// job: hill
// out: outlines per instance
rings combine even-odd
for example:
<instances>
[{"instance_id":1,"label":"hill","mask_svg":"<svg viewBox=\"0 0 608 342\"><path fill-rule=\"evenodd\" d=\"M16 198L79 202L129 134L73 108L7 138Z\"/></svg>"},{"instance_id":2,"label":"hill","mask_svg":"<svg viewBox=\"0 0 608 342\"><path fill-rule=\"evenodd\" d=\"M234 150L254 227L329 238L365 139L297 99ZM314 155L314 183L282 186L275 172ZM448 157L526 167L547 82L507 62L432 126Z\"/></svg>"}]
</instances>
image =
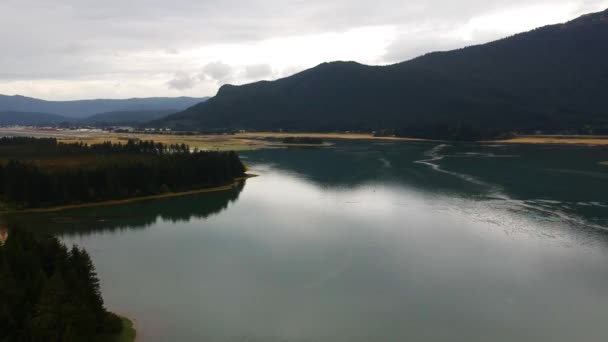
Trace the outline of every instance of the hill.
<instances>
[{"instance_id":1,"label":"hill","mask_svg":"<svg viewBox=\"0 0 608 342\"><path fill-rule=\"evenodd\" d=\"M180 111L206 100L206 98L179 97L175 98L147 98L117 99L80 100L74 101L49 101L17 95L13 96L0 95L0 112L5 112L9 111L18 112L31 112L61 115L72 118L84 118L101 113L116 112L139 111L162 111L175 110Z\"/></svg>"},{"instance_id":2,"label":"hill","mask_svg":"<svg viewBox=\"0 0 608 342\"><path fill-rule=\"evenodd\" d=\"M96 114L81 120L79 123L96 126L132 125L135 125L162 118L180 111L177 109L170 109L168 110L158 110L136 111L120 111Z\"/></svg>"},{"instance_id":3,"label":"hill","mask_svg":"<svg viewBox=\"0 0 608 342\"><path fill-rule=\"evenodd\" d=\"M44 113L22 112L14 112L8 111L6 112L0 112L0 126L10 126L14 125L31 126L38 126L55 125L72 120L64 116L54 114Z\"/></svg>"},{"instance_id":4,"label":"hill","mask_svg":"<svg viewBox=\"0 0 608 342\"><path fill-rule=\"evenodd\" d=\"M150 124L159 127L188 128L196 127L206 130L236 129L314 131L393 129L400 135L448 139L477 139L491 137L510 131L529 132L540 130L547 132L594 133L608 133L608 10L600 13L589 14L564 24L551 25L486 44L445 52L432 53L406 62L387 66L369 66L351 62L325 63L287 78L238 86L224 85L213 99Z\"/></svg>"}]
</instances>

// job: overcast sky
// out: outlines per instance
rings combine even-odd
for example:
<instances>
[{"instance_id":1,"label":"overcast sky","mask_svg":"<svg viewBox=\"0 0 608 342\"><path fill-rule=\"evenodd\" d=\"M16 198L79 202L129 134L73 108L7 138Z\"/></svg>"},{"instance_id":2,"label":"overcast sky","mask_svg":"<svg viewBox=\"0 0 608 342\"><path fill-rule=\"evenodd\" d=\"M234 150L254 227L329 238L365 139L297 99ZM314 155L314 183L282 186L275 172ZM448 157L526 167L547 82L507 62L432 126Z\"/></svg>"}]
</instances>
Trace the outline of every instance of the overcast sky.
<instances>
[{"instance_id":1,"label":"overcast sky","mask_svg":"<svg viewBox=\"0 0 608 342\"><path fill-rule=\"evenodd\" d=\"M362 0L0 0L0 94L19 94L47 99L119 98L161 96L211 96L224 83L240 84L258 80L283 77L326 61L351 60L368 64L388 64L406 60L431 51L451 49L484 42L548 24L563 22L583 14L608 8L607 0Z\"/></svg>"}]
</instances>

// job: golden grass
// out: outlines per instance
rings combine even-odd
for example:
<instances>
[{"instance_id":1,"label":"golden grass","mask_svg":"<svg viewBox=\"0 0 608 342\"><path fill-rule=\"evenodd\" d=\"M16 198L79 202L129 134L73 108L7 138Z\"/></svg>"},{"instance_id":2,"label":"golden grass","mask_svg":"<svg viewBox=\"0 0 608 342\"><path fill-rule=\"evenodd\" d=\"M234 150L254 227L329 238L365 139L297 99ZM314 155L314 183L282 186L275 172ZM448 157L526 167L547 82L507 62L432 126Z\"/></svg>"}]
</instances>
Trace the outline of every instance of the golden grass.
<instances>
[{"instance_id":1,"label":"golden grass","mask_svg":"<svg viewBox=\"0 0 608 342\"><path fill-rule=\"evenodd\" d=\"M375 137L370 134L348 133L300 133L296 134L292 133L259 132L255 133L243 133L231 135L194 135L190 136L163 134L152 134L98 133L89 137L62 138L58 141L67 143L74 142L81 142L90 144L101 143L107 141L115 143L123 143L129 138L136 138L142 140L152 140L166 144L184 144L188 145L192 148L197 148L201 150L236 151L254 150L269 147L279 147L287 145L278 142L274 142L263 140L266 138L274 138L279 139L292 136L305 137L310 137L326 139L365 140L398 141L423 141L420 139L415 139L391 137Z\"/></svg>"},{"instance_id":2,"label":"golden grass","mask_svg":"<svg viewBox=\"0 0 608 342\"><path fill-rule=\"evenodd\" d=\"M81 142L89 144L95 144L109 141L113 143L124 143L130 138L134 138L142 140L151 140L165 144L186 144L192 148L196 148L200 150L235 151L251 150L261 148L266 145L265 142L252 140L236 138L230 135L198 135L190 136L159 134L131 134L109 133L98 134L87 137L61 138L59 142L72 143Z\"/></svg>"},{"instance_id":3,"label":"golden grass","mask_svg":"<svg viewBox=\"0 0 608 342\"><path fill-rule=\"evenodd\" d=\"M280 147L285 145L278 142L268 141L264 138L272 138L279 139L294 136L327 139L360 140L391 141L425 141L421 139L393 137L375 137L371 134L357 133L289 133L267 132L243 133L231 135L188 135L156 134L100 132L91 131L85 132L64 130L60 131L33 129L14 129L0 128L0 133L23 136L46 137L53 137L64 143L80 143L95 144L109 141L113 143L125 143L128 139L151 140L165 144L185 144L200 150L237 151L254 150L269 147Z\"/></svg>"},{"instance_id":4,"label":"golden grass","mask_svg":"<svg viewBox=\"0 0 608 342\"><path fill-rule=\"evenodd\" d=\"M592 145L608 145L608 137L604 138L588 138L580 137L582 138L562 137L557 136L555 137L516 137L508 140L492 141L494 142L510 144L569 144Z\"/></svg>"},{"instance_id":5,"label":"golden grass","mask_svg":"<svg viewBox=\"0 0 608 342\"><path fill-rule=\"evenodd\" d=\"M426 141L423 139L392 137L376 137L371 134L359 133L291 133L281 132L283 133L275 132L253 132L249 133L240 133L235 135L236 137L245 138L253 138L257 139L268 138L278 138L295 137L293 136L302 137L329 139L359 140L381 140L404 141Z\"/></svg>"},{"instance_id":6,"label":"golden grass","mask_svg":"<svg viewBox=\"0 0 608 342\"><path fill-rule=\"evenodd\" d=\"M279 142L264 140L268 138L280 139L294 136L327 139L378 141L429 141L422 139L391 137L375 137L371 134L359 133L307 133L253 132L230 135L187 135L127 133L92 132L66 131L51 131L36 129L14 129L0 128L0 133L25 136L46 137L54 137L63 142L81 142L89 144L101 143L108 141L115 143L124 143L129 139L152 140L166 144L186 144L193 148L197 148L201 150L236 151L254 150L269 147L280 147L286 145ZM485 141L481 143L529 144L568 144L591 145L608 145L608 137L546 136L522 136L506 140L492 141Z\"/></svg>"}]
</instances>

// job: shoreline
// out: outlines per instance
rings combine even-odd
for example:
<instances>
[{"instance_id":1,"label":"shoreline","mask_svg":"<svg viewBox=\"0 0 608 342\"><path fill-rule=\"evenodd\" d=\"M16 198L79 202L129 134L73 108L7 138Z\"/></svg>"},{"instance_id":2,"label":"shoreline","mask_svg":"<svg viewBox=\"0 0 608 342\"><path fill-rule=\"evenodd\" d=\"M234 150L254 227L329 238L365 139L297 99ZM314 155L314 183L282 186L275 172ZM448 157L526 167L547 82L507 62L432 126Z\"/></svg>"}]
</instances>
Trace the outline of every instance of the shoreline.
<instances>
[{"instance_id":1,"label":"shoreline","mask_svg":"<svg viewBox=\"0 0 608 342\"><path fill-rule=\"evenodd\" d=\"M376 140L399 141L417 141L422 142L429 141L433 141L435 140L416 138L400 137L388 136L384 137L380 136L375 136L368 133L316 133L310 132L306 133L288 132L251 132L247 133L238 133L233 136L238 138L251 139L278 138L296 137L328 139L345 140Z\"/></svg>"},{"instance_id":2,"label":"shoreline","mask_svg":"<svg viewBox=\"0 0 608 342\"><path fill-rule=\"evenodd\" d=\"M608 136L602 137L598 136L588 137L583 137L561 136L558 135L554 136L541 136L537 137L531 136L526 136L516 137L505 140L483 141L478 142L482 144L494 143L505 144L540 145L576 145L599 146L608 146Z\"/></svg>"},{"instance_id":3,"label":"shoreline","mask_svg":"<svg viewBox=\"0 0 608 342\"><path fill-rule=\"evenodd\" d=\"M278 143L270 147L275 147L282 148L280 147L289 148L296 148L300 147L305 148L318 148L331 147L335 145L336 144L332 143L325 142L321 144L296 144Z\"/></svg>"},{"instance_id":4,"label":"shoreline","mask_svg":"<svg viewBox=\"0 0 608 342\"><path fill-rule=\"evenodd\" d=\"M243 177L235 178L232 183L220 186L211 187L185 191L179 192L171 192L162 194L134 197L122 199L76 204L49 207L45 208L34 208L19 210L20 209L14 210L1 211L0 214L44 213L64 211L74 209L97 207L104 206L110 206L133 203L144 201L185 196L198 194L232 190L231 189L237 184L246 180L246 179L255 177L258 175L247 175Z\"/></svg>"},{"instance_id":5,"label":"shoreline","mask_svg":"<svg viewBox=\"0 0 608 342\"><path fill-rule=\"evenodd\" d=\"M374 136L370 133L332 133L296 132L247 132L232 134L200 134L188 135L102 132L98 131L90 132L62 130L52 131L33 128L16 129L12 128L0 128L0 135L5 134L20 136L43 137L53 137L62 142L68 143L72 142L95 143L110 141L114 143L123 142L128 139L152 140L168 144L179 144L184 143L193 148L210 151L234 151L257 150L267 148L288 147L282 143L265 140L269 138L280 139L294 136L316 138L327 140L333 140L407 142L445 142L441 140L389 136L385 137ZM496 143L505 144L586 145L600 146L608 145L608 136L596 135L591 136L575 135L521 135L510 139L477 141L480 144Z\"/></svg>"}]
</instances>

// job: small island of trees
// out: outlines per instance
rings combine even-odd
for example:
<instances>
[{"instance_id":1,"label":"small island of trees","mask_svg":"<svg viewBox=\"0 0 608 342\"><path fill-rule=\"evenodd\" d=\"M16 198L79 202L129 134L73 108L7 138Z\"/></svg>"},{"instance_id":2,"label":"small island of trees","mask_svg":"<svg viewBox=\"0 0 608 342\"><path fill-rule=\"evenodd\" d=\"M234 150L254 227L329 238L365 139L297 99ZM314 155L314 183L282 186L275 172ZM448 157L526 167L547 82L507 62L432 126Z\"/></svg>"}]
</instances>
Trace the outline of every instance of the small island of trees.
<instances>
[{"instance_id":1,"label":"small island of trees","mask_svg":"<svg viewBox=\"0 0 608 342\"><path fill-rule=\"evenodd\" d=\"M59 205L95 202L194 190L230 184L236 179L245 175L245 167L235 152L221 152L193 151L186 145L166 145L149 141L129 141L123 144L104 143L89 145L81 143L61 143L52 138L44 138L6 137L0 139L0 200L5 208L35 208Z\"/></svg>"}]
</instances>

